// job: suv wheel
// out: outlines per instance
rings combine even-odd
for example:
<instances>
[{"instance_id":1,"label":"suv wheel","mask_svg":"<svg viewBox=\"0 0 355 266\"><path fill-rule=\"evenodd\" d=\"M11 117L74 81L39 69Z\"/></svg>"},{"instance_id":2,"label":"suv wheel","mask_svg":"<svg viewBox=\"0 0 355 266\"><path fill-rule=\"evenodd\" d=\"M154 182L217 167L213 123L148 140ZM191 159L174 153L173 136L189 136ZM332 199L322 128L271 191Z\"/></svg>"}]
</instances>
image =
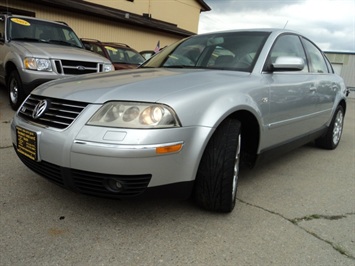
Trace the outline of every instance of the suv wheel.
<instances>
[{"instance_id":1,"label":"suv wheel","mask_svg":"<svg viewBox=\"0 0 355 266\"><path fill-rule=\"evenodd\" d=\"M10 73L7 84L7 87L9 95L9 101L11 106L13 110L17 110L24 99L24 93L21 80L17 71L15 70Z\"/></svg>"}]
</instances>

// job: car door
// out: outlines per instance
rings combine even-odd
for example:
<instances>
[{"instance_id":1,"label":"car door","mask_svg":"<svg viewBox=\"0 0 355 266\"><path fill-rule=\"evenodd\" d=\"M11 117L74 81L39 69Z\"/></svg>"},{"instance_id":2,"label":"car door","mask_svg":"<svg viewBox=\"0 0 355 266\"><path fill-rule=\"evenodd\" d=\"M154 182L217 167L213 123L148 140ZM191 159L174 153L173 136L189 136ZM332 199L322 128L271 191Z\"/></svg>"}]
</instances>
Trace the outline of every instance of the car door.
<instances>
[{"instance_id":1,"label":"car door","mask_svg":"<svg viewBox=\"0 0 355 266\"><path fill-rule=\"evenodd\" d=\"M316 129L317 125L314 124L316 109L316 104L318 101L316 93L316 77L309 72L307 64L306 63L304 69L299 71L264 72L264 77L270 87L268 100L269 104L269 114L263 119L266 127L265 142L268 147L273 146L293 140L301 136L309 133ZM285 34L278 37L270 51L267 62L267 64L274 63L277 57L283 56L300 57L307 63L306 55L299 36L292 34Z\"/></svg>"},{"instance_id":2,"label":"car door","mask_svg":"<svg viewBox=\"0 0 355 266\"><path fill-rule=\"evenodd\" d=\"M334 72L329 62L325 61L327 60L324 55L313 43L303 37L302 39L306 52L307 56L309 59L309 64L310 72L313 76L315 80L315 93L317 97L315 118L316 118L314 122L316 126L320 127L326 124L330 118L337 91L341 89L339 84L336 79Z\"/></svg>"}]
</instances>

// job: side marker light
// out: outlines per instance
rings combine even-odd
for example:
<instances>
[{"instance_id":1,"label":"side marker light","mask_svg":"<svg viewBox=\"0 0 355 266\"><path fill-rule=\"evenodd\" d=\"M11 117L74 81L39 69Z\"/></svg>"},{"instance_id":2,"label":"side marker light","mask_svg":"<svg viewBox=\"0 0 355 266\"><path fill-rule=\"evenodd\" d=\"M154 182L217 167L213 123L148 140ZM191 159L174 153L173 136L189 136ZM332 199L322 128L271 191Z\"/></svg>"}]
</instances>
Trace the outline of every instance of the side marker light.
<instances>
[{"instance_id":1,"label":"side marker light","mask_svg":"<svg viewBox=\"0 0 355 266\"><path fill-rule=\"evenodd\" d=\"M170 153L179 152L182 148L183 144L178 144L174 145L161 147L156 148L156 154L166 154Z\"/></svg>"}]
</instances>

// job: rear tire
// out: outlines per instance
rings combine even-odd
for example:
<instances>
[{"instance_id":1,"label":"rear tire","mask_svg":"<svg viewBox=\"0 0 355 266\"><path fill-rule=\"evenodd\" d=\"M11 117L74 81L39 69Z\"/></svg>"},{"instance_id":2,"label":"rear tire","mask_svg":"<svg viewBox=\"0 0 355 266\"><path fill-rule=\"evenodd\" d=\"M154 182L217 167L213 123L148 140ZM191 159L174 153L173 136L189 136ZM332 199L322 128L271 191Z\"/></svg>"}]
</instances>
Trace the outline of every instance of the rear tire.
<instances>
[{"instance_id":1,"label":"rear tire","mask_svg":"<svg viewBox=\"0 0 355 266\"><path fill-rule=\"evenodd\" d=\"M195 182L195 200L198 205L207 210L227 213L232 211L235 205L236 199L240 161L241 131L241 124L238 120L227 118L216 130L209 142L205 150L200 163Z\"/></svg>"},{"instance_id":2,"label":"rear tire","mask_svg":"<svg viewBox=\"0 0 355 266\"><path fill-rule=\"evenodd\" d=\"M336 110L333 117L331 122L325 135L317 139L315 142L317 146L322 148L331 150L335 149L338 145L340 141L343 129L344 117L344 109L343 107L339 105Z\"/></svg>"},{"instance_id":3,"label":"rear tire","mask_svg":"<svg viewBox=\"0 0 355 266\"><path fill-rule=\"evenodd\" d=\"M12 108L12 109L16 111L22 103L25 97L21 80L19 75L17 71L13 70L10 74L7 81L7 87L9 95L9 101Z\"/></svg>"}]
</instances>

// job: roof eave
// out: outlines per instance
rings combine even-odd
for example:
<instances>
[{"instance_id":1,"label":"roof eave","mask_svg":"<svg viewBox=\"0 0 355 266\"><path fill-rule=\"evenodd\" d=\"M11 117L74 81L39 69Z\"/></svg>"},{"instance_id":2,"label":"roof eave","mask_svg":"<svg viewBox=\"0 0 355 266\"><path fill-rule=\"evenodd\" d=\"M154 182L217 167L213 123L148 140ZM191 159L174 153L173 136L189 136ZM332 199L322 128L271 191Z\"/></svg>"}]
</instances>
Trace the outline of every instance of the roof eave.
<instances>
[{"instance_id":1,"label":"roof eave","mask_svg":"<svg viewBox=\"0 0 355 266\"><path fill-rule=\"evenodd\" d=\"M201 5L202 9L201 7L201 12L211 11L211 8L203 1L205 0L197 0L197 2Z\"/></svg>"},{"instance_id":2,"label":"roof eave","mask_svg":"<svg viewBox=\"0 0 355 266\"><path fill-rule=\"evenodd\" d=\"M81 14L93 15L102 19L123 23L128 25L147 28L153 30L158 30L162 32L178 35L183 37L187 37L195 34L195 33L176 27L178 25L154 19L150 17L145 17L140 15L129 13L125 11L112 8L80 0L32 0L32 3L41 4L52 7L73 12L78 12L79 10ZM29 0L18 0L23 2L27 2Z\"/></svg>"}]
</instances>

